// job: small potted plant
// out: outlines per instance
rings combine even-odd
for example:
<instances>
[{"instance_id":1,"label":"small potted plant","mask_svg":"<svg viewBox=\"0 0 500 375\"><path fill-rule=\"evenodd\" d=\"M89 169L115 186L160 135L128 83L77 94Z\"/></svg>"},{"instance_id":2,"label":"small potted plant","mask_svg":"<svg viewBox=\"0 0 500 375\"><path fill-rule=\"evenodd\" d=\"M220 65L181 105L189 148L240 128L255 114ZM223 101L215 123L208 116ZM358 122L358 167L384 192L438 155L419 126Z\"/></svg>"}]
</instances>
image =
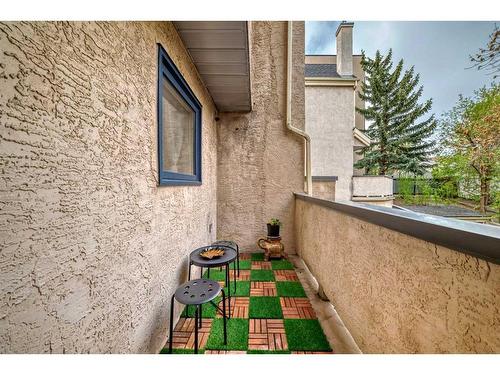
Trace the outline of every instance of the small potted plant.
<instances>
[{"instance_id":1,"label":"small potted plant","mask_svg":"<svg viewBox=\"0 0 500 375\"><path fill-rule=\"evenodd\" d=\"M282 224L279 219L273 218L272 217L269 223L267 223L267 228L268 236L271 237L277 237L281 234L279 234L281 224Z\"/></svg>"}]
</instances>

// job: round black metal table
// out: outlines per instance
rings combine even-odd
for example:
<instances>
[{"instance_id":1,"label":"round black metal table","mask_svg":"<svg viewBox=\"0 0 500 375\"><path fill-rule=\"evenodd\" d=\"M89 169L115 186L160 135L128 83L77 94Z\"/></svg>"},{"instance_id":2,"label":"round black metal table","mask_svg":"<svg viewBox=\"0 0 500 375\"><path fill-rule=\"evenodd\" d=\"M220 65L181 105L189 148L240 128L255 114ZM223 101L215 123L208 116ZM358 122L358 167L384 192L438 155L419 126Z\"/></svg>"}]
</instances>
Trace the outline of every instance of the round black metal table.
<instances>
[{"instance_id":1,"label":"round black metal table","mask_svg":"<svg viewBox=\"0 0 500 375\"><path fill-rule=\"evenodd\" d=\"M171 299L170 316L169 354L172 352L173 336L173 320L174 304L175 300L187 306L195 305L195 353L198 353L198 325L201 327L202 314L201 309L202 304L209 302L214 305L217 310L221 311L223 318L224 344L227 345L226 315L225 300L225 294L219 283L216 281L208 279L194 279L196 280L191 280L179 286ZM222 311L214 301L214 300L220 293L222 293L223 306Z\"/></svg>"},{"instance_id":2,"label":"round black metal table","mask_svg":"<svg viewBox=\"0 0 500 375\"><path fill-rule=\"evenodd\" d=\"M229 309L228 318L231 318L231 294L230 281L229 264L235 261L237 254L236 250L228 246L222 245L212 245L199 248L191 252L189 258L189 263L188 280L191 280L191 266L194 265L201 268L201 277L203 277L203 269L207 267L207 277L210 278L210 268L225 267L225 285L227 286L228 296L228 307ZM211 259L204 258L199 254L204 251L213 248L220 248L224 249L224 254L219 257ZM236 269L234 273L234 290L236 293Z\"/></svg>"},{"instance_id":3,"label":"round black metal table","mask_svg":"<svg viewBox=\"0 0 500 375\"><path fill-rule=\"evenodd\" d=\"M236 262L238 273L238 278L240 275L239 248L238 244L236 242L228 240L220 240L213 243L212 242L212 246L221 245L230 247L236 250L237 255Z\"/></svg>"}]
</instances>

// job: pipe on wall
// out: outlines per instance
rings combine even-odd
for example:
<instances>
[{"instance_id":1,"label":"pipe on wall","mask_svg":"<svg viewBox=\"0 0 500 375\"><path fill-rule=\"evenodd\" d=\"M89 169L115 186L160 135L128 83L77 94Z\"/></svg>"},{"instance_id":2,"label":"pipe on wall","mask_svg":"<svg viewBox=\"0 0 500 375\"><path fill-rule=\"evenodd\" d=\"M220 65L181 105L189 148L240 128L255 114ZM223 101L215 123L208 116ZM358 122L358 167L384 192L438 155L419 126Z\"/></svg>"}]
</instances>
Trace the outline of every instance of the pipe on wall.
<instances>
[{"instance_id":1,"label":"pipe on wall","mask_svg":"<svg viewBox=\"0 0 500 375\"><path fill-rule=\"evenodd\" d=\"M300 136L304 139L305 145L305 191L308 195L312 195L312 185L311 162L311 154L310 137L304 130L294 127L292 124L291 103L292 99L292 79L293 55L292 51L293 31L293 21L288 21L287 59L287 86L286 119L286 123L287 129Z\"/></svg>"}]
</instances>

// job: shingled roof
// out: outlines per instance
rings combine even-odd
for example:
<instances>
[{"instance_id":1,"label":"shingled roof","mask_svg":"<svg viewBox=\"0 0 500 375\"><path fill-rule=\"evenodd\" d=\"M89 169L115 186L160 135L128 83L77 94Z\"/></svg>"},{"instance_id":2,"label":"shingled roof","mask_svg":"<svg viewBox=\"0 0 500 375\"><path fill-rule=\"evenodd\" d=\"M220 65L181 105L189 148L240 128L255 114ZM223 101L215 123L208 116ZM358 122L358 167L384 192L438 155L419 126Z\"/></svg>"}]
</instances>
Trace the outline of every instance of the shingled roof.
<instances>
[{"instance_id":1,"label":"shingled roof","mask_svg":"<svg viewBox=\"0 0 500 375\"><path fill-rule=\"evenodd\" d=\"M342 77L337 73L337 64L305 64L305 77L333 77L338 78Z\"/></svg>"}]
</instances>

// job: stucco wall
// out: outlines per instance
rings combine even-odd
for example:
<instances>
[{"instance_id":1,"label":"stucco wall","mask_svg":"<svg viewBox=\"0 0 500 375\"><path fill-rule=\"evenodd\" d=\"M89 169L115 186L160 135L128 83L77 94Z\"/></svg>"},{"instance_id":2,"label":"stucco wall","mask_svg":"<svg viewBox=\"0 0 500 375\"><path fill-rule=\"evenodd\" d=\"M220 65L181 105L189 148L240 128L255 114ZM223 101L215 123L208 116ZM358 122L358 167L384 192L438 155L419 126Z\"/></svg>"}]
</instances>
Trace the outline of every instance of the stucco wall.
<instances>
[{"instance_id":1,"label":"stucco wall","mask_svg":"<svg viewBox=\"0 0 500 375\"><path fill-rule=\"evenodd\" d=\"M361 350L367 353L500 353L500 266L394 231L368 223L331 209L296 199L297 250L321 285Z\"/></svg>"},{"instance_id":2,"label":"stucco wall","mask_svg":"<svg viewBox=\"0 0 500 375\"><path fill-rule=\"evenodd\" d=\"M393 181L392 177L388 176L378 176L366 175L364 176L357 176L353 177L353 196L358 197L385 197L393 195Z\"/></svg>"},{"instance_id":3,"label":"stucco wall","mask_svg":"<svg viewBox=\"0 0 500 375\"><path fill-rule=\"evenodd\" d=\"M357 84L355 91L356 91L355 100L355 106L361 108L365 108L364 102L359 97L357 93L361 90L361 83L365 78L364 72L361 66L361 55L353 55L353 74L359 81ZM337 56L335 55L305 55L305 64L336 64ZM365 122L364 118L361 114L356 111L355 116L355 124L356 128L364 130L365 128Z\"/></svg>"},{"instance_id":4,"label":"stucco wall","mask_svg":"<svg viewBox=\"0 0 500 375\"><path fill-rule=\"evenodd\" d=\"M287 22L252 22L250 42L251 58L251 76L253 111L249 113L221 113L218 125L218 237L236 240L243 251L255 250L257 238L266 235L266 224L270 218L277 217L282 221L281 234L287 252L294 253L294 198L293 193L304 189L304 143L302 139L286 129L286 70L287 48ZM304 128L304 22L294 22L292 109L293 126Z\"/></svg>"},{"instance_id":5,"label":"stucco wall","mask_svg":"<svg viewBox=\"0 0 500 375\"><path fill-rule=\"evenodd\" d=\"M323 180L315 181L313 180L312 184L313 188L313 190L312 195L319 198L334 201L335 199L335 187L336 181L321 181Z\"/></svg>"},{"instance_id":6,"label":"stucco wall","mask_svg":"<svg viewBox=\"0 0 500 375\"><path fill-rule=\"evenodd\" d=\"M338 176L335 189L335 200L351 200L353 165L353 142L354 114L354 96L352 87L340 87L306 86L305 91L305 105L306 129L311 138L312 175L317 176Z\"/></svg>"},{"instance_id":7,"label":"stucco wall","mask_svg":"<svg viewBox=\"0 0 500 375\"><path fill-rule=\"evenodd\" d=\"M157 352L166 341L170 296L177 285L185 279L188 251L214 240L216 228L216 130L213 104L171 23L64 23L43 22L39 23L0 23L0 195L0 352L30 353L35 352ZM156 91L157 73L157 42L161 43L177 65L203 106L202 131L203 167L203 185L194 187L157 187Z\"/></svg>"}]
</instances>

